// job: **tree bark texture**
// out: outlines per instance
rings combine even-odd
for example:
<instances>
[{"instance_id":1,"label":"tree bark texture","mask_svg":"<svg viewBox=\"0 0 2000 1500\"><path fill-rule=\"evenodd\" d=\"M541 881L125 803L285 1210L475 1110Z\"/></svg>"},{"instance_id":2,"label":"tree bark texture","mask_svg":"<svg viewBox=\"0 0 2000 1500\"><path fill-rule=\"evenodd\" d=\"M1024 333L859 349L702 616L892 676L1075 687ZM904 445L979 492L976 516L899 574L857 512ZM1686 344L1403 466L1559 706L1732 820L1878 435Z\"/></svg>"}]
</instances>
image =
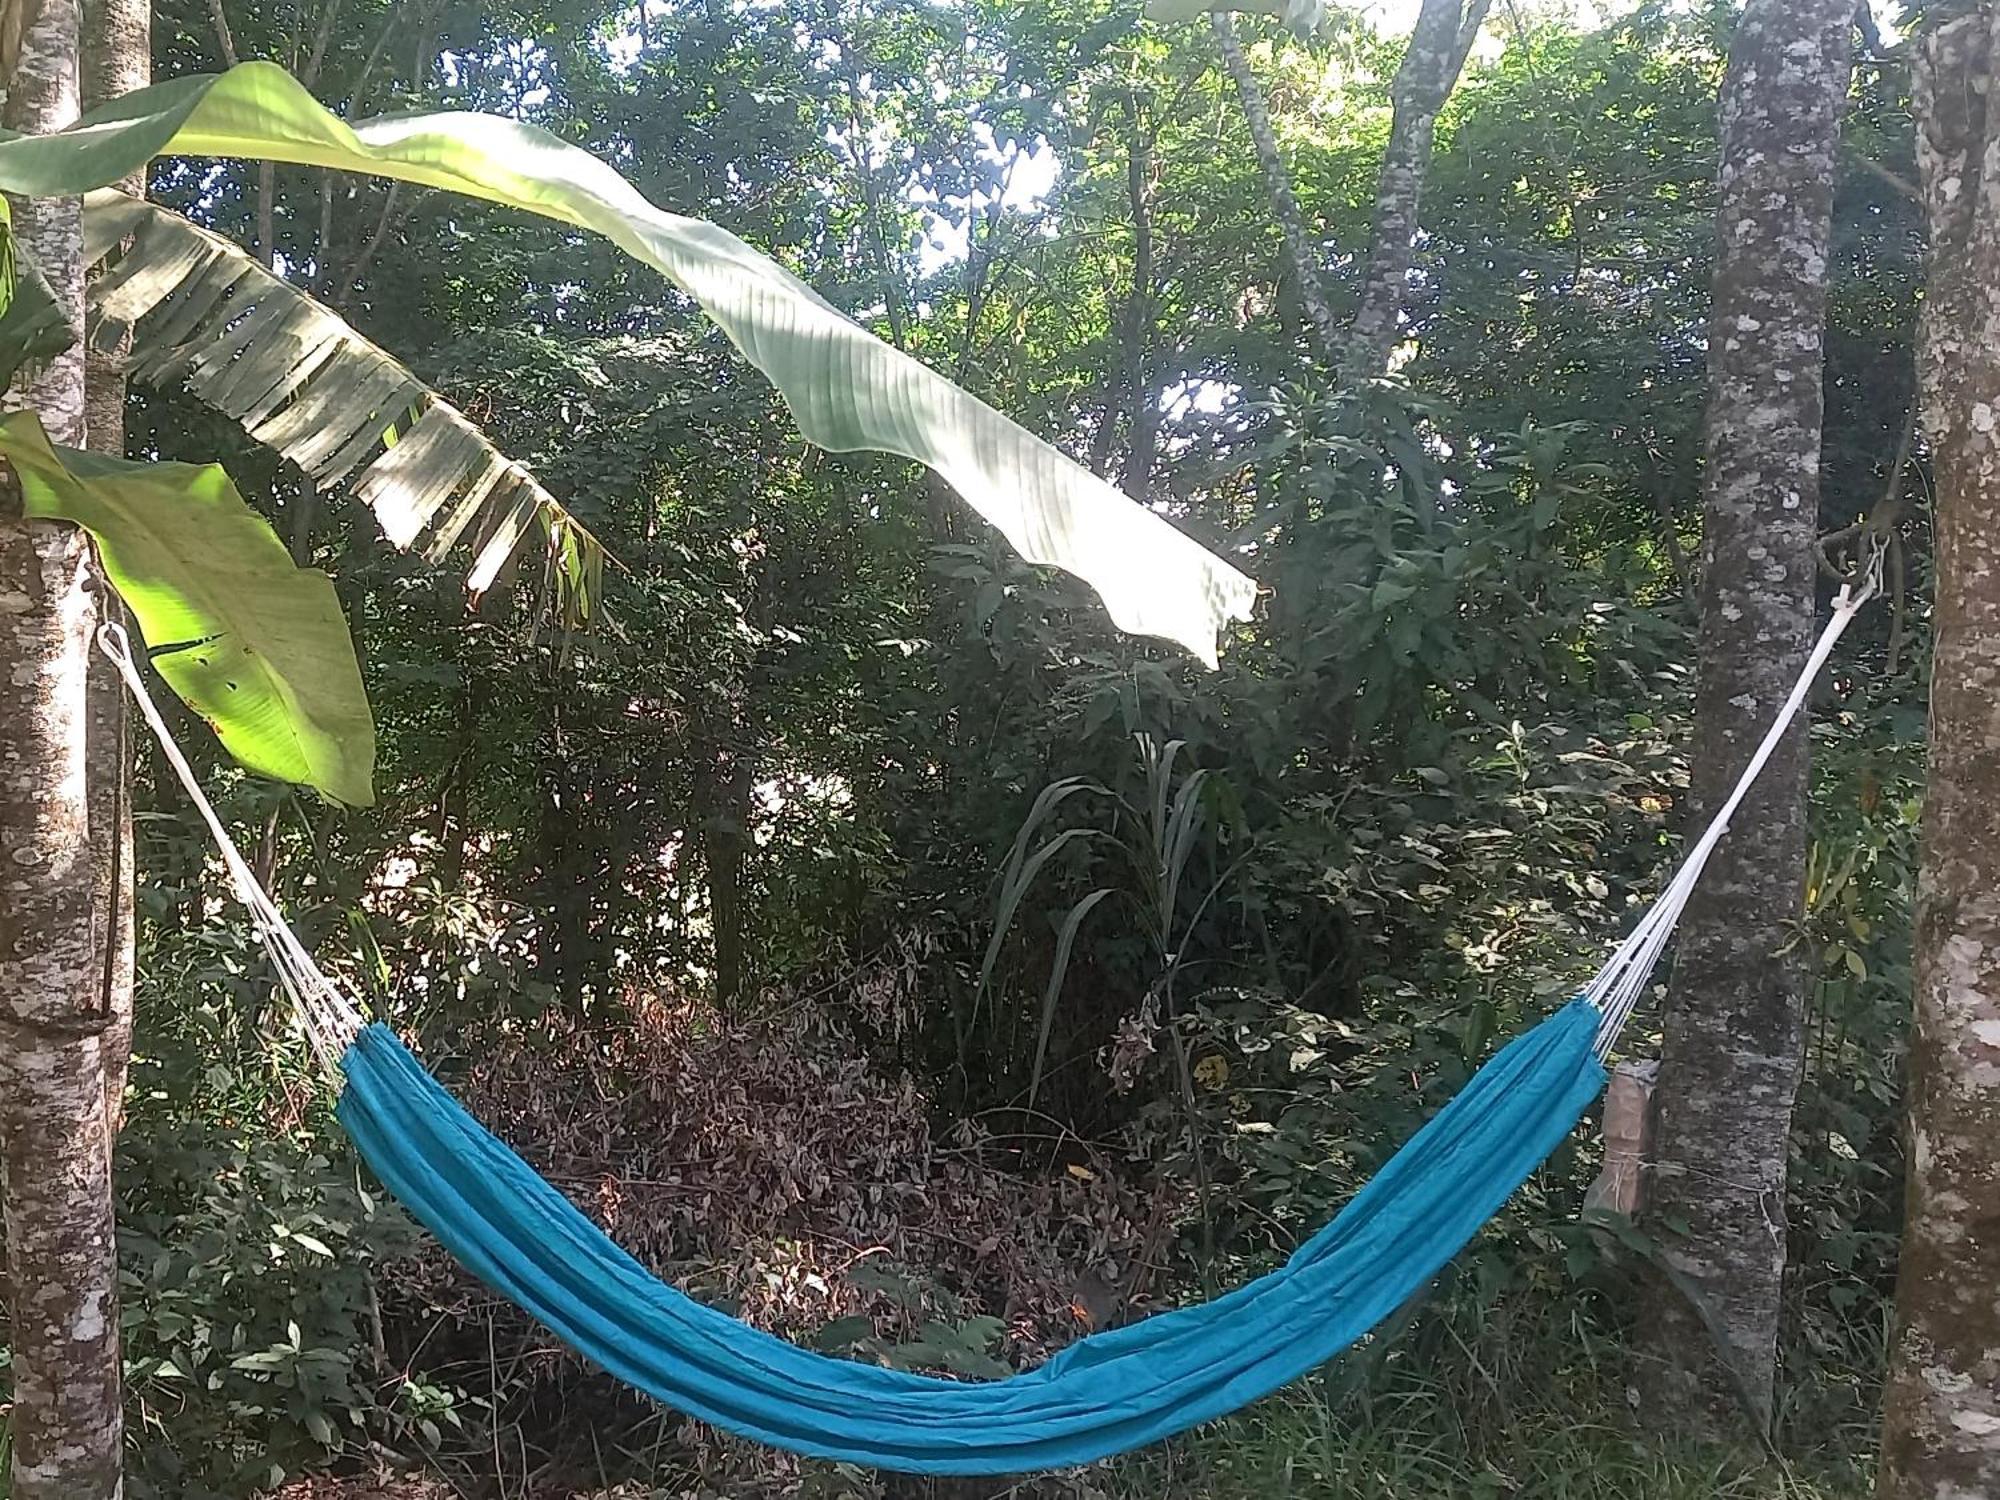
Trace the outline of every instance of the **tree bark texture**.
<instances>
[{"instance_id":1,"label":"tree bark texture","mask_svg":"<svg viewBox=\"0 0 2000 1500\"><path fill-rule=\"evenodd\" d=\"M82 96L86 110L152 83L152 8L142 0L84 0L84 45L82 49ZM128 333L118 343L86 355L84 391L84 429L92 447L102 454L124 454L124 399L126 395L126 366L132 357L132 337ZM137 197L146 195L146 172L139 170L117 185Z\"/></svg>"},{"instance_id":2,"label":"tree bark texture","mask_svg":"<svg viewBox=\"0 0 2000 1500\"><path fill-rule=\"evenodd\" d=\"M1708 339L1710 391L1705 430L1704 525L1692 802L1697 818L1725 797L1803 664L1813 630L1829 231L1838 134L1850 67L1851 0L1750 0L1739 21L1721 97L1717 259ZM1641 1409L1667 1427L1728 1431L1746 1401L1767 1426L1774 1392L1781 1284L1785 1264L1788 1133L1801 1068L1806 982L1798 961L1782 954L1804 905L1807 749L1802 725L1787 738L1711 863L1681 925L1663 1045L1656 1161L1647 1199L1664 1252L1707 1307L1708 1317L1666 1289L1650 1301L1652 1327L1639 1377L1652 1391ZM1709 1326L1718 1328L1729 1368L1719 1365Z\"/></svg>"},{"instance_id":3,"label":"tree bark texture","mask_svg":"<svg viewBox=\"0 0 2000 1500\"><path fill-rule=\"evenodd\" d=\"M1284 240L1301 303L1322 353L1331 359L1339 348L1340 328L1331 311L1320 274L1320 256L1293 189L1277 140L1267 105L1229 13L1216 10L1209 20L1227 71L1236 86L1257 157Z\"/></svg>"},{"instance_id":4,"label":"tree bark texture","mask_svg":"<svg viewBox=\"0 0 2000 1500\"><path fill-rule=\"evenodd\" d=\"M1423 0L1410 42L1392 84L1392 125L1378 180L1371 245L1346 342L1343 373L1363 380L1383 375L1398 336L1438 116L1455 85L1489 8L1489 0Z\"/></svg>"},{"instance_id":5,"label":"tree bark texture","mask_svg":"<svg viewBox=\"0 0 2000 1500\"><path fill-rule=\"evenodd\" d=\"M132 1035L135 965L133 829L130 798L132 747L127 733L125 689L114 667L101 653L91 652L88 673L89 799L98 899L109 923L102 969L107 1024L104 1037L108 1132L114 1140L121 1122ZM148 85L151 74L151 0L84 0L80 67L83 105L85 109ZM125 412L131 340L129 331L107 347L90 347L85 360L85 424L88 447L121 458L125 452ZM144 196L144 169L119 183L123 191Z\"/></svg>"},{"instance_id":6,"label":"tree bark texture","mask_svg":"<svg viewBox=\"0 0 2000 1500\"><path fill-rule=\"evenodd\" d=\"M0 522L0 682L9 698L0 722L0 1128L14 1396L13 1500L104 1500L121 1495L120 1369L105 1063L104 956L108 939L90 830L87 664L98 611L86 538L72 528L20 520L17 496ZM14 396L37 410L57 441L79 443L84 434L80 204L22 201L12 207L20 243L33 254L79 333L79 343ZM78 0L50 0L27 33L4 113L8 127L37 133L62 127L78 114Z\"/></svg>"},{"instance_id":7,"label":"tree bark texture","mask_svg":"<svg viewBox=\"0 0 2000 1500\"><path fill-rule=\"evenodd\" d=\"M1135 118L1127 161L1128 199L1133 222L1133 263L1131 292L1120 327L1121 373L1124 389L1120 404L1128 415L1129 433L1121 480L1126 493L1143 504L1149 502L1159 426L1159 404L1152 393L1149 366L1150 336L1157 293L1152 201L1155 184L1150 130Z\"/></svg>"},{"instance_id":8,"label":"tree bark texture","mask_svg":"<svg viewBox=\"0 0 2000 1500\"><path fill-rule=\"evenodd\" d=\"M1935 22L1917 37L1914 84L1919 164L1930 233L1930 268L1918 340L1919 398L1935 476L1937 556L1929 773L1915 940L1915 1014L1910 1075L1909 1178L1878 1494L1884 1500L1968 1500L2000 1494L2000 1061L2000 433L2000 157L2000 112L1994 109L2000 6L1989 0L1965 14Z\"/></svg>"}]
</instances>

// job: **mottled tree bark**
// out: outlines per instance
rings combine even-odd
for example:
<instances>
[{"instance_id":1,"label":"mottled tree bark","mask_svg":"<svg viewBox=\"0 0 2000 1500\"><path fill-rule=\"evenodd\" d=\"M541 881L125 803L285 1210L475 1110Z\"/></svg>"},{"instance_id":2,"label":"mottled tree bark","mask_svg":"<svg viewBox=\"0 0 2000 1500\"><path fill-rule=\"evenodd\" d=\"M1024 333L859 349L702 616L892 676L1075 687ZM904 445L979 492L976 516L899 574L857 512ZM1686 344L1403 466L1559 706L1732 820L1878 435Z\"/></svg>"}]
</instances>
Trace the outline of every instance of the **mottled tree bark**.
<instances>
[{"instance_id":1,"label":"mottled tree bark","mask_svg":"<svg viewBox=\"0 0 2000 1500\"><path fill-rule=\"evenodd\" d=\"M121 1493L120 1381L103 1013L105 931L90 833L87 665L97 611L88 546L74 528L22 520L15 495L0 522L0 680L9 699L0 719L0 1120L13 1370L13 1500L106 1500ZM57 129L78 115L79 10L75 0L50 0L26 35L4 112L7 126L28 132ZM15 229L81 333L82 297L80 206L74 200L13 204ZM74 444L84 437L83 359L80 342L15 396L39 411L53 437Z\"/></svg>"},{"instance_id":2,"label":"mottled tree bark","mask_svg":"<svg viewBox=\"0 0 2000 1500\"><path fill-rule=\"evenodd\" d=\"M90 823L100 905L107 915L107 942L101 969L107 1023L103 1034L108 1133L114 1140L121 1122L131 1045L135 968L133 828L130 803L131 747L126 730L126 696L117 672L101 653L90 653L88 707ZM151 0L84 0L81 57L82 100L86 109L150 83ZM124 457L127 378L131 340L129 329L121 338L86 352L85 419L87 445L97 451ZM129 193L144 195L144 169L118 184Z\"/></svg>"},{"instance_id":3,"label":"mottled tree bark","mask_svg":"<svg viewBox=\"0 0 2000 1500\"><path fill-rule=\"evenodd\" d=\"M2000 441L1995 440L2000 391L2000 114L1994 110L2000 6L1988 0L1965 14L1933 22L1917 39L1914 87L1923 196L1930 228L1930 268L1919 333L1920 400L1936 486L1937 560L1929 772L1917 914L1907 1204L1878 1494L1885 1500L1979 1500L2000 1494Z\"/></svg>"},{"instance_id":4,"label":"mottled tree bark","mask_svg":"<svg viewBox=\"0 0 2000 1500\"><path fill-rule=\"evenodd\" d=\"M1750 0L1739 22L1722 94L1717 255L1709 333L1710 392L1705 431L1704 526L1693 783L1696 817L1725 797L1803 664L1813 629L1828 241L1839 122L1848 85L1852 0ZM1786 1236L1787 1137L1801 1068L1805 993L1799 962L1781 954L1803 907L1807 747L1802 725L1787 738L1711 863L1681 925L1663 1048L1656 1162L1649 1194L1653 1230L1722 1333L1730 1372L1719 1365L1703 1318L1670 1291L1649 1300L1651 1335L1640 1374L1651 1395L1640 1409L1666 1426L1726 1430L1742 1396L1769 1422Z\"/></svg>"},{"instance_id":5,"label":"mottled tree bark","mask_svg":"<svg viewBox=\"0 0 2000 1500\"><path fill-rule=\"evenodd\" d=\"M1339 349L1340 329L1332 313L1319 272L1320 257L1295 194L1279 148L1265 99L1228 13L1219 10L1210 15L1211 26L1227 70L1237 89L1260 167L1285 244L1302 305L1322 353L1332 359Z\"/></svg>"},{"instance_id":6,"label":"mottled tree bark","mask_svg":"<svg viewBox=\"0 0 2000 1500\"><path fill-rule=\"evenodd\" d=\"M1353 378L1373 378L1384 372L1398 335L1438 116L1456 83L1489 8L1489 0L1423 0L1410 42L1392 84L1392 126L1378 180L1373 236L1343 356L1343 371Z\"/></svg>"}]
</instances>

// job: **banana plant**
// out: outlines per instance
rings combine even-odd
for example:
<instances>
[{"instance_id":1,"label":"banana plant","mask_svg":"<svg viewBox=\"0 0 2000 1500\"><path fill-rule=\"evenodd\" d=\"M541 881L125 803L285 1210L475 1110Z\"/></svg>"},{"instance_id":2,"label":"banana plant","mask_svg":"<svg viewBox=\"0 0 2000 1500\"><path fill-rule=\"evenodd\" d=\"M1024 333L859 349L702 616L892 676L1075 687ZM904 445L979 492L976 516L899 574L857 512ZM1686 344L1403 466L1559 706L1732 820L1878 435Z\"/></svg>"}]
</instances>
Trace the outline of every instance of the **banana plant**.
<instances>
[{"instance_id":1,"label":"banana plant","mask_svg":"<svg viewBox=\"0 0 2000 1500\"><path fill-rule=\"evenodd\" d=\"M539 543L542 595L548 611L567 630L590 626L601 594L606 549L526 468L501 452L462 412L329 309L234 244L163 206L103 188L84 199L84 257L97 274L88 283L89 339L103 346L131 337L131 376L160 389L183 388L295 464L321 489L348 482L356 498L372 508L390 542L407 550L429 528L425 557L435 564L462 540L473 549L466 590L475 602L531 543Z\"/></svg>"},{"instance_id":2,"label":"banana plant","mask_svg":"<svg viewBox=\"0 0 2000 1500\"><path fill-rule=\"evenodd\" d=\"M778 265L717 225L656 208L604 161L518 120L465 112L392 117L349 127L274 64L245 62L220 75L187 77L122 96L56 135L0 139L0 191L27 196L80 196L109 187L164 153L288 163L373 174L493 201L599 233L685 290L778 388L808 439L832 451L873 449L920 461L944 478L1029 561L1062 567L1094 587L1119 627L1172 640L1213 666L1222 630L1250 614L1257 586L1242 572L992 408L863 329ZM456 410L320 307L220 238L145 204L100 195L92 201L91 256L112 262L93 303L98 338L141 324L139 374L154 381L180 380L323 482L361 471L355 488L403 545L440 518L428 550L438 556L469 530L476 535L473 592L489 585L532 527L544 540L544 581L570 620L586 619L600 585L603 549L523 471L497 454ZM327 775L301 747L321 745L320 730L348 719L346 668L332 712L314 715L310 678L272 685L271 699L297 754L253 759L260 768L299 776L342 800L366 800L365 776ZM136 545L116 532L134 519L127 507L94 503L77 455L50 453L70 482L46 485L45 513L91 524L105 553L155 563L176 549ZM271 737L268 719L236 725L233 697L196 703L238 753ZM195 639L254 650L190 594L175 618ZM186 588L185 578L168 572L119 583L136 591ZM339 761L372 762L372 737L356 735ZM157 638L142 615L150 649L187 644Z\"/></svg>"},{"instance_id":3,"label":"banana plant","mask_svg":"<svg viewBox=\"0 0 2000 1500\"><path fill-rule=\"evenodd\" d=\"M373 725L354 652L330 579L316 570L298 567L269 525L244 502L220 466L137 462L52 445L35 413L22 411L0 417L0 458L12 470L27 516L68 521L92 533L101 565L151 647L151 663L172 689L215 730L226 750L250 771L313 787L349 806L372 802Z\"/></svg>"},{"instance_id":4,"label":"banana plant","mask_svg":"<svg viewBox=\"0 0 2000 1500\"><path fill-rule=\"evenodd\" d=\"M163 152L287 163L366 173L462 193L599 233L685 290L778 388L807 439L832 451L877 450L917 460L939 474L1029 561L1059 566L1092 585L1121 629L1169 638L1212 666L1221 630L1251 611L1256 585L1237 568L956 385L875 337L769 258L713 223L658 209L607 163L525 122L466 111L400 116L348 126L277 65L251 62L217 75L185 77L123 96L59 134L0 142L0 190L32 196L77 195L112 184Z\"/></svg>"}]
</instances>

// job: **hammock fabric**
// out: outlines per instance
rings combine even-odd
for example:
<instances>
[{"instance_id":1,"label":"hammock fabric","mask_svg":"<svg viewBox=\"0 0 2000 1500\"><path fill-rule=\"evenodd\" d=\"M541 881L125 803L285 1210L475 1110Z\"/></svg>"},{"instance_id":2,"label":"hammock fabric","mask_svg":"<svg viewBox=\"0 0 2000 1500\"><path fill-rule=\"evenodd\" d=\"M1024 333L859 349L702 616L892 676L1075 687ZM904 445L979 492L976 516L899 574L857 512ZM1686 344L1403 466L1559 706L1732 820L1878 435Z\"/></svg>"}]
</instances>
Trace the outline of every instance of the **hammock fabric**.
<instances>
[{"instance_id":1,"label":"hammock fabric","mask_svg":"<svg viewBox=\"0 0 2000 1500\"><path fill-rule=\"evenodd\" d=\"M1284 1267L1219 1298L1084 1338L1032 1371L994 1382L962 1382L907 1373L806 1351L697 1302L654 1277L456 1103L383 1025L368 1025L346 1053L339 1119L383 1184L468 1270L610 1372L657 1399L737 1434L800 1453L889 1469L934 1474L999 1474L1077 1465L1140 1446L1242 1406L1326 1362L1425 1285L1569 1133L1606 1080L1592 1047L1599 1011L1579 999L1502 1050Z\"/></svg>"},{"instance_id":2,"label":"hammock fabric","mask_svg":"<svg viewBox=\"0 0 2000 1500\"><path fill-rule=\"evenodd\" d=\"M320 971L235 847L158 712L116 624L99 634L210 831L307 1034L341 1087L337 1116L380 1181L474 1274L621 1380L725 1430L803 1454L922 1474L1000 1474L1078 1465L1154 1441L1264 1396L1345 1349L1426 1284L1570 1132L1605 1084L1604 1059L1644 990L1706 861L1794 718L1843 630L1876 587L1873 571L1844 591L1793 689L1733 790L1651 907L1576 1000L1502 1049L1342 1210L1280 1269L1217 1299L1085 1338L1031 1371L993 1382L963 1382L887 1369L803 1350L703 1305L655 1278L456 1103L385 1026L373 1022Z\"/></svg>"}]
</instances>

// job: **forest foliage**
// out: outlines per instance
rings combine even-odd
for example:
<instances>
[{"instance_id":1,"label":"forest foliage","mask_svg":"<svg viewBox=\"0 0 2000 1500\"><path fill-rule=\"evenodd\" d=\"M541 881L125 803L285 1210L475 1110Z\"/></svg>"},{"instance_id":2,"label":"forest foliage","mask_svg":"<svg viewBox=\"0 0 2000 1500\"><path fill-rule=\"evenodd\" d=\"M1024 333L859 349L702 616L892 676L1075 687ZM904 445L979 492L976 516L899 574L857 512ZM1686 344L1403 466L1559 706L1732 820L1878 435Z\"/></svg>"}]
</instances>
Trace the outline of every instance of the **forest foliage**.
<instances>
[{"instance_id":1,"label":"forest foliage","mask_svg":"<svg viewBox=\"0 0 2000 1500\"><path fill-rule=\"evenodd\" d=\"M155 23L162 77L269 56L349 116L461 106L515 116L607 158L657 203L720 222L842 308L1240 563L1265 590L1212 672L1169 646L1120 634L1080 583L1024 563L949 492L903 461L808 446L773 390L665 280L580 231L406 183L285 166L164 160L150 190L314 295L532 472L562 520L605 549L586 630L519 575L465 598L463 573L392 547L352 492L319 486L169 379L134 395L132 451L226 466L242 493L335 588L359 657L377 745L373 805L341 807L242 772L183 714L184 742L319 960L400 1027L487 1121L654 1266L789 1337L917 1368L991 1374L1096 1328L1264 1269L1342 1202L1505 1034L1566 999L1665 871L1684 823L1703 345L1726 6L1640 5L1588 26L1557 9L1503 8L1441 118L1402 344L1388 379L1339 382L1316 356L1235 96L1204 28L1148 22L1128 0L773 6L357 0L315 8L166 0ZM142 1494L224 1497L377 1461L528 1484L865 1485L729 1445L621 1395L454 1270L362 1179L182 797L142 758L140 1038L119 1176L125 1336ZM1902 1174L1896 1121L1919 801L1928 533L1918 505L1900 517L1905 589L1860 623L1818 706L1809 907L1795 937L1815 972L1807 1087L1798 1117L1780 1448L1836 1486L1867 1465ZM1269 1493L1269 1452L1287 1443L1327 1477L1364 1468L1382 1432L1461 1466L1452 1494L1558 1493L1544 1465L1617 1466L1632 1274L1649 1247L1578 1222L1595 1147L1567 1146L1424 1303L1307 1387L1176 1451L1200 1478L1160 1474L1156 1455L1084 1483L1156 1493ZM1890 57L1859 62L1835 210L1823 531L1836 533L1880 502L1907 418L1919 249L1905 78ZM1336 302L1355 296L1402 38L1334 9L1310 35L1239 17ZM1723 1494L1746 1478L1717 1469L1647 1493ZM1536 1449L1533 1413L1591 1437Z\"/></svg>"}]
</instances>

